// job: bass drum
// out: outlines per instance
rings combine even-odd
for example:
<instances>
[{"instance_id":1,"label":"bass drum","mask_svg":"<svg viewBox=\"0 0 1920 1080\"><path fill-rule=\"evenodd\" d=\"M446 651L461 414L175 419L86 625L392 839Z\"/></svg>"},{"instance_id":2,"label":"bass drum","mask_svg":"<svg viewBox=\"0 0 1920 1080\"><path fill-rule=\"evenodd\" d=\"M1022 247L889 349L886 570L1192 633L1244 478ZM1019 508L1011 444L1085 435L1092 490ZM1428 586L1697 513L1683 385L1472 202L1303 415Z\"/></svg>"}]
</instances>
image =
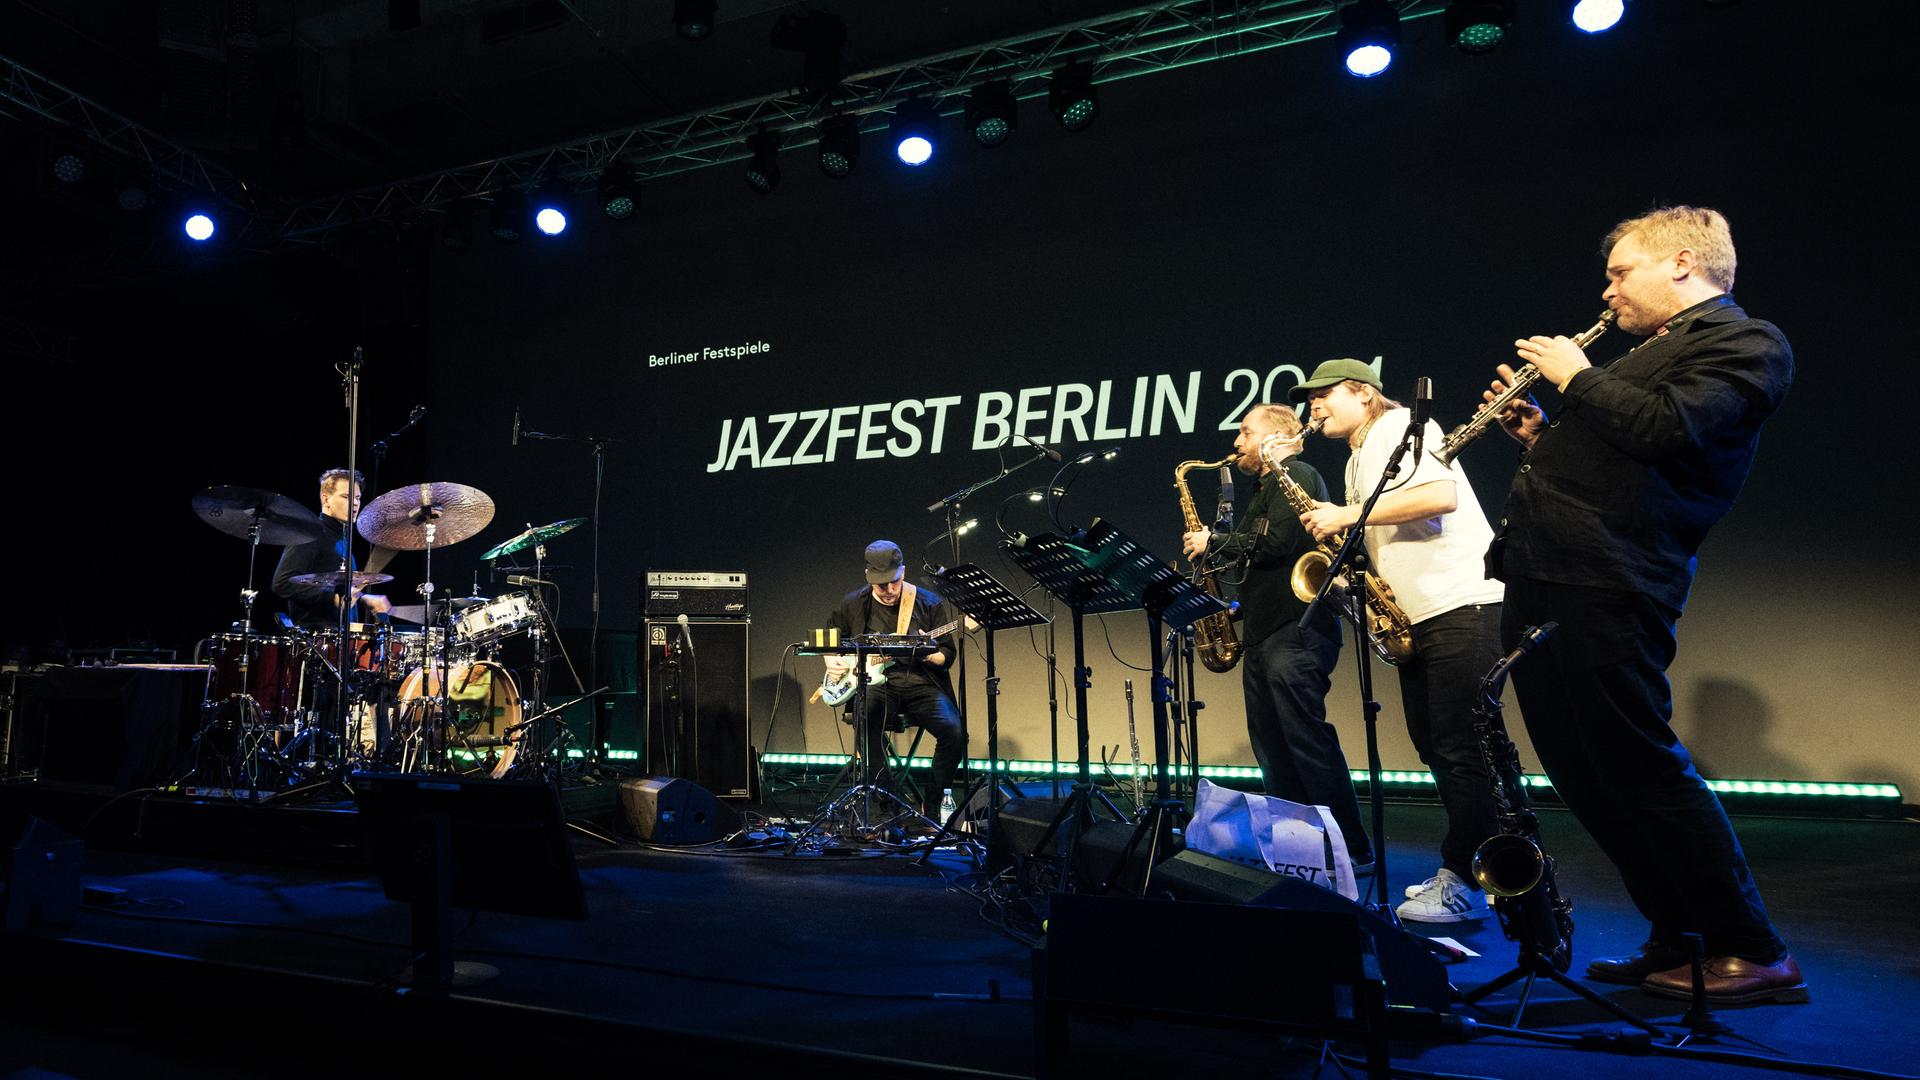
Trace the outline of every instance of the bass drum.
<instances>
[{"instance_id":1,"label":"bass drum","mask_svg":"<svg viewBox=\"0 0 1920 1080\"><path fill-rule=\"evenodd\" d=\"M517 683L505 667L487 660L455 662L448 671L450 717L446 722L434 723L432 700L439 692L440 669L411 669L400 685L397 728L403 740L402 771L420 767L427 752L441 743L450 751L469 750L491 778L503 778L515 759L522 708Z\"/></svg>"}]
</instances>

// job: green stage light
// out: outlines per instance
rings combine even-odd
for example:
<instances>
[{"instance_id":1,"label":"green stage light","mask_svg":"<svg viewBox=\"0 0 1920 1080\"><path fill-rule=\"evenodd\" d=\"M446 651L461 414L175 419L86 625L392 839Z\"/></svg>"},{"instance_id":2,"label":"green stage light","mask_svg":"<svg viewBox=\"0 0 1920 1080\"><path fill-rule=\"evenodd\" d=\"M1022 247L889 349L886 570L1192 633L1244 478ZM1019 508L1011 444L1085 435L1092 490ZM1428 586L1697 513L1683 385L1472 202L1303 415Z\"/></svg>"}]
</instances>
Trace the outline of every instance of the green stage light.
<instances>
[{"instance_id":1,"label":"green stage light","mask_svg":"<svg viewBox=\"0 0 1920 1080\"><path fill-rule=\"evenodd\" d=\"M969 94L965 106L964 121L966 129L981 147L995 147L1006 143L1017 126L1017 103L1010 92L1010 84L1004 80L983 85Z\"/></svg>"},{"instance_id":2,"label":"green stage light","mask_svg":"<svg viewBox=\"0 0 1920 1080\"><path fill-rule=\"evenodd\" d=\"M1061 126L1069 131L1081 131L1091 126L1099 114L1099 99L1097 90L1093 84L1093 68L1085 61L1077 61L1057 70L1053 73L1049 90L1049 106Z\"/></svg>"},{"instance_id":3,"label":"green stage light","mask_svg":"<svg viewBox=\"0 0 1920 1080\"><path fill-rule=\"evenodd\" d=\"M1515 0L1455 0L1449 5L1444 18L1446 38L1451 45L1469 55L1484 55L1493 51L1501 45L1515 20Z\"/></svg>"},{"instance_id":4,"label":"green stage light","mask_svg":"<svg viewBox=\"0 0 1920 1080\"><path fill-rule=\"evenodd\" d=\"M749 187L762 194L770 194L780 183L780 172L777 156L779 145L779 136L763 127L745 142L751 158L744 177Z\"/></svg>"}]
</instances>

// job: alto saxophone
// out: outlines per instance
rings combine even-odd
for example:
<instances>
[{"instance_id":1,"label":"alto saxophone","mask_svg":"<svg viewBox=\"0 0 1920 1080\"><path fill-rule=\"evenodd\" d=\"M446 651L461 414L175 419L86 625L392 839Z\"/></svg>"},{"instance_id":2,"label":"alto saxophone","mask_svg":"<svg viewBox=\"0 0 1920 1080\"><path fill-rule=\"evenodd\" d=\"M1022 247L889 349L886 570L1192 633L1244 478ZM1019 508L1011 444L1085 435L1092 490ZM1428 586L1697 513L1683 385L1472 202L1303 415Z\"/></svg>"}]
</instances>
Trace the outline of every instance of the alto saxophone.
<instances>
[{"instance_id":1,"label":"alto saxophone","mask_svg":"<svg viewBox=\"0 0 1920 1080\"><path fill-rule=\"evenodd\" d=\"M1349 580L1358 583L1365 609L1365 636L1372 650L1385 662L1393 666L1412 657L1414 649L1410 620L1396 601L1391 586L1375 575L1363 570L1349 574ZM1309 602L1319 595L1333 560L1347 540L1344 532L1333 535L1297 560L1289 578L1294 596ZM1316 502L1286 471L1283 460L1273 457L1268 449L1275 440L1270 438L1259 447L1262 460L1273 474L1286 501L1298 516L1314 510ZM1300 432L1303 439L1317 433L1325 420L1315 419Z\"/></svg>"},{"instance_id":2,"label":"alto saxophone","mask_svg":"<svg viewBox=\"0 0 1920 1080\"><path fill-rule=\"evenodd\" d=\"M1233 670L1242 652L1229 612L1221 612L1201 619L1194 623L1195 645L1202 663L1210 672L1223 673ZM1175 468L1175 483L1186 533L1208 528L1200 517L1185 479L1188 472L1197 468L1215 468L1223 466L1234 460L1234 455L1210 463L1196 459L1181 462ZM1216 599L1220 598L1219 585L1212 573L1200 573L1196 582L1200 589ZM1196 570L1200 568L1201 559L1195 559Z\"/></svg>"},{"instance_id":3,"label":"alto saxophone","mask_svg":"<svg viewBox=\"0 0 1920 1080\"><path fill-rule=\"evenodd\" d=\"M1517 370L1508 387L1493 399L1484 403L1468 421L1456 427L1444 437L1440 448L1432 454L1442 465L1450 464L1466 446L1488 430L1515 400L1526 393L1541 376L1536 366L1530 363ZM1609 309L1601 313L1594 325L1571 339L1574 345L1583 349L1603 334L1615 318L1615 312Z\"/></svg>"},{"instance_id":4,"label":"alto saxophone","mask_svg":"<svg viewBox=\"0 0 1920 1080\"><path fill-rule=\"evenodd\" d=\"M1564 972L1569 968L1574 927L1571 902L1559 894L1554 873L1555 861L1544 853L1539 840L1538 820L1527 794L1517 750L1505 730L1499 694L1510 666L1545 639L1558 625L1550 622L1526 631L1519 647L1493 666L1482 680L1474 710L1476 732L1491 785L1499 831L1476 848L1471 869L1475 881L1491 896L1505 936Z\"/></svg>"}]
</instances>

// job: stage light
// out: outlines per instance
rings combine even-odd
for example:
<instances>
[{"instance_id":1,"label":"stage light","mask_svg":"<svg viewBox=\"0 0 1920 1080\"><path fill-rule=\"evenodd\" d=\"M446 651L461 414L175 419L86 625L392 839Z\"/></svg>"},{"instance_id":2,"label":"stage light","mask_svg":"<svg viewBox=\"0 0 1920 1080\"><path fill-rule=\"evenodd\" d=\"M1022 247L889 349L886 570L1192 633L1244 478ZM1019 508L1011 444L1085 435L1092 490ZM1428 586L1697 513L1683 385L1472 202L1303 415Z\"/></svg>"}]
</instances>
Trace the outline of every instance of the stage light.
<instances>
[{"instance_id":1,"label":"stage light","mask_svg":"<svg viewBox=\"0 0 1920 1080\"><path fill-rule=\"evenodd\" d=\"M554 205L543 205L536 210L534 216L535 223L540 232L548 236L559 236L567 229L567 219L563 210Z\"/></svg>"},{"instance_id":2,"label":"stage light","mask_svg":"<svg viewBox=\"0 0 1920 1080\"><path fill-rule=\"evenodd\" d=\"M780 172L777 156L779 145L779 138L777 134L763 127L745 141L751 157L744 175L749 186L761 194L770 194L780 183Z\"/></svg>"},{"instance_id":3,"label":"stage light","mask_svg":"<svg viewBox=\"0 0 1920 1080\"><path fill-rule=\"evenodd\" d=\"M616 162L608 165L603 171L597 183L597 195L605 217L614 220L626 220L632 217L637 208L637 182L631 166Z\"/></svg>"},{"instance_id":4,"label":"stage light","mask_svg":"<svg viewBox=\"0 0 1920 1080\"><path fill-rule=\"evenodd\" d=\"M77 184L85 178L87 170L85 159L77 153L70 151L63 151L56 155L51 165L52 172L56 179L65 184Z\"/></svg>"},{"instance_id":5,"label":"stage light","mask_svg":"<svg viewBox=\"0 0 1920 1080\"><path fill-rule=\"evenodd\" d=\"M981 147L994 147L1005 144L1017 126L1017 103L1012 95L1008 81L998 81L983 85L970 93L965 106L964 121L966 129Z\"/></svg>"},{"instance_id":6,"label":"stage light","mask_svg":"<svg viewBox=\"0 0 1920 1080\"><path fill-rule=\"evenodd\" d=\"M910 166L919 166L931 159L937 146L939 114L934 104L924 99L915 99L903 103L896 107L890 129L896 155L901 162Z\"/></svg>"},{"instance_id":7,"label":"stage light","mask_svg":"<svg viewBox=\"0 0 1920 1080\"><path fill-rule=\"evenodd\" d=\"M1348 71L1358 77L1371 78L1387 70L1400 43L1399 14L1387 0L1356 0L1340 11L1341 26L1336 38L1338 50Z\"/></svg>"},{"instance_id":8,"label":"stage light","mask_svg":"<svg viewBox=\"0 0 1920 1080\"><path fill-rule=\"evenodd\" d=\"M826 98L839 88L841 69L840 50L846 44L847 33L844 21L838 16L822 12L807 12L803 14L790 13L782 15L772 28L771 41L773 48L803 53L803 69L800 89L804 95L816 101Z\"/></svg>"},{"instance_id":9,"label":"stage light","mask_svg":"<svg viewBox=\"0 0 1920 1080\"><path fill-rule=\"evenodd\" d=\"M703 40L713 33L717 6L715 0L674 0L673 24L677 33L681 38L692 41Z\"/></svg>"},{"instance_id":10,"label":"stage light","mask_svg":"<svg viewBox=\"0 0 1920 1080\"><path fill-rule=\"evenodd\" d=\"M1493 52L1501 45L1516 16L1514 0L1454 0L1445 13L1445 29L1447 40L1456 48L1469 55L1483 55Z\"/></svg>"},{"instance_id":11,"label":"stage light","mask_svg":"<svg viewBox=\"0 0 1920 1080\"><path fill-rule=\"evenodd\" d=\"M1624 14L1624 0L1577 0L1571 11L1571 18L1577 28L1589 34L1600 33L1610 29L1618 23Z\"/></svg>"},{"instance_id":12,"label":"stage light","mask_svg":"<svg viewBox=\"0 0 1920 1080\"><path fill-rule=\"evenodd\" d=\"M818 161L821 171L830 178L845 178L853 169L859 156L860 146L859 120L856 116L835 116L818 126Z\"/></svg>"},{"instance_id":13,"label":"stage light","mask_svg":"<svg viewBox=\"0 0 1920 1080\"><path fill-rule=\"evenodd\" d=\"M201 212L194 212L184 220L183 228L187 237L196 242L205 242L211 239L216 231L215 221L208 214Z\"/></svg>"},{"instance_id":14,"label":"stage light","mask_svg":"<svg viewBox=\"0 0 1920 1080\"><path fill-rule=\"evenodd\" d=\"M490 233L496 240L505 243L519 242L526 230L527 206L525 192L509 189L495 194L490 215Z\"/></svg>"},{"instance_id":15,"label":"stage light","mask_svg":"<svg viewBox=\"0 0 1920 1080\"><path fill-rule=\"evenodd\" d=\"M1097 119L1099 112L1099 96L1092 80L1092 66L1082 61L1077 61L1057 70L1052 74L1049 89L1049 107L1059 124L1068 131L1084 131Z\"/></svg>"},{"instance_id":16,"label":"stage light","mask_svg":"<svg viewBox=\"0 0 1920 1080\"><path fill-rule=\"evenodd\" d=\"M151 204L151 194L144 184L134 181L123 181L119 184L116 196L117 205L122 209L129 212L138 212L147 209Z\"/></svg>"}]
</instances>

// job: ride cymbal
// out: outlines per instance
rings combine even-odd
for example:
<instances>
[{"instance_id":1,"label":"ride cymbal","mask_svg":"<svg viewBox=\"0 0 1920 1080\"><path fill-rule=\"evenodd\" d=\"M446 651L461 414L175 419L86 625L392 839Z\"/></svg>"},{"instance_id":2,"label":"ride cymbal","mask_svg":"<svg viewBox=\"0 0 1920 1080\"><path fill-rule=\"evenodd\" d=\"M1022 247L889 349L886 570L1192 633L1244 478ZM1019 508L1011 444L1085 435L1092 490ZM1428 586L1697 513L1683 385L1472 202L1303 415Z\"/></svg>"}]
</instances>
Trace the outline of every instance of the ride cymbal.
<instances>
[{"instance_id":1,"label":"ride cymbal","mask_svg":"<svg viewBox=\"0 0 1920 1080\"><path fill-rule=\"evenodd\" d=\"M408 485L383 494L363 508L356 523L360 534L372 543L397 550L416 551L430 547L445 548L478 534L493 518L495 511L493 500L479 489L449 481Z\"/></svg>"}]
</instances>

